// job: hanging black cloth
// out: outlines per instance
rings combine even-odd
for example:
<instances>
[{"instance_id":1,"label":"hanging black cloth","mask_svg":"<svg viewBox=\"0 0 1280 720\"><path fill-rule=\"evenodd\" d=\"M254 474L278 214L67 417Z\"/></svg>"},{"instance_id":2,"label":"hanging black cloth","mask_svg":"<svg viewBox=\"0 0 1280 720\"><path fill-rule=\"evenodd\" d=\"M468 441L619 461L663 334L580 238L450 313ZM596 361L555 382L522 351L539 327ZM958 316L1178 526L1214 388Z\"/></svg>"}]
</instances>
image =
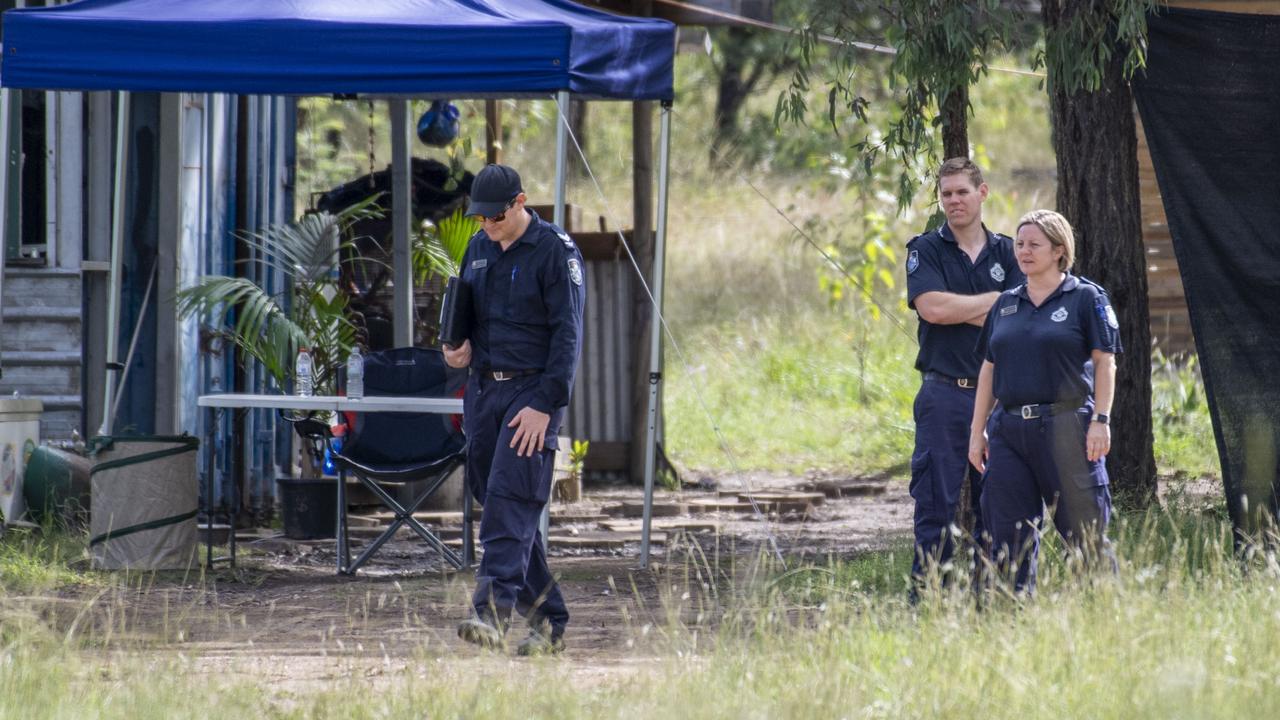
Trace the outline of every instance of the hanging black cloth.
<instances>
[{"instance_id":1,"label":"hanging black cloth","mask_svg":"<svg viewBox=\"0 0 1280 720\"><path fill-rule=\"evenodd\" d=\"M1276 464L1280 453L1280 306L1280 17L1169 9L1149 18L1148 67L1134 82L1135 95L1147 137L1185 291L1216 438L1230 514L1237 529L1253 528L1253 511L1265 507L1275 514L1280 487Z\"/></svg>"}]
</instances>

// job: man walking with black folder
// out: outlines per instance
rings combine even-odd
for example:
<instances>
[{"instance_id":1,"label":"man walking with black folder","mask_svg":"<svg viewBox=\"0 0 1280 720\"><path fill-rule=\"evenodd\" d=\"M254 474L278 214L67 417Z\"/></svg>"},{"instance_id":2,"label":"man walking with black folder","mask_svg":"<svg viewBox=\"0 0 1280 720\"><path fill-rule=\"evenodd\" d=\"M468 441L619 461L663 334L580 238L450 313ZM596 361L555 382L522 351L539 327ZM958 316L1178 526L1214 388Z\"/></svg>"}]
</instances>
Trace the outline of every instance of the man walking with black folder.
<instances>
[{"instance_id":1,"label":"man walking with black folder","mask_svg":"<svg viewBox=\"0 0 1280 720\"><path fill-rule=\"evenodd\" d=\"M471 240L461 265L461 286L471 293L472 316L467 339L444 347L445 361L454 368L470 367L464 403L464 427L467 437L467 482L472 493L483 506L479 537L483 549L473 601L475 615L458 626L458 635L465 640L486 647L500 647L514 611L528 618L530 633L516 648L522 656L560 651L569 614L545 556L538 523L550 495L556 438L568 404L581 345L585 284L582 256L569 236L525 207L526 199L518 173L510 167L493 164L483 169L474 180L468 214L478 216L483 227Z\"/></svg>"}]
</instances>

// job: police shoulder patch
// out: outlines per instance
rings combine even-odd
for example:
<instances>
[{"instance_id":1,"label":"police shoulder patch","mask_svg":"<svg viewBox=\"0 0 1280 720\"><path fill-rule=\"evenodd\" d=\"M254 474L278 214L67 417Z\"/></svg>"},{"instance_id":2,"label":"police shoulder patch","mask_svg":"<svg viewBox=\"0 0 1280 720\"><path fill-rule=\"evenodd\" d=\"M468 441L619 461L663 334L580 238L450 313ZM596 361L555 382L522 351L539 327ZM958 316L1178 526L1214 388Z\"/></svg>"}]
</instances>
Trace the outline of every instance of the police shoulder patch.
<instances>
[{"instance_id":1,"label":"police shoulder patch","mask_svg":"<svg viewBox=\"0 0 1280 720\"><path fill-rule=\"evenodd\" d=\"M581 263L575 258L570 258L568 261L568 268L570 280L577 286L582 286L584 278Z\"/></svg>"},{"instance_id":2,"label":"police shoulder patch","mask_svg":"<svg viewBox=\"0 0 1280 720\"><path fill-rule=\"evenodd\" d=\"M1105 295L1100 295L1097 297L1095 306L1100 319L1113 329L1118 329L1119 326L1118 319L1113 307Z\"/></svg>"},{"instance_id":3,"label":"police shoulder patch","mask_svg":"<svg viewBox=\"0 0 1280 720\"><path fill-rule=\"evenodd\" d=\"M906 271L909 275L913 273L919 268L919 258L918 251L914 249L909 251L906 263Z\"/></svg>"}]
</instances>

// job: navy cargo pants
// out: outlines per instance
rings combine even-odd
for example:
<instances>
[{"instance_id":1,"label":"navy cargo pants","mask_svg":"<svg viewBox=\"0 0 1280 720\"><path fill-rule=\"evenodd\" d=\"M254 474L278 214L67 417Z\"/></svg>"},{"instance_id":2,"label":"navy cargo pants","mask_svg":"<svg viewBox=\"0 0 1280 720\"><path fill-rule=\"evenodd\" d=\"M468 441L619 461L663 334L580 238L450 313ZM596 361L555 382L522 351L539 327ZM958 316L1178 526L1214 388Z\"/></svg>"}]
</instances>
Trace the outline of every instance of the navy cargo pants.
<instances>
[{"instance_id":1,"label":"navy cargo pants","mask_svg":"<svg viewBox=\"0 0 1280 720\"><path fill-rule=\"evenodd\" d=\"M554 411L548 426L546 449L521 458L510 445L515 430L507 425L530 402L542 376L537 374L499 382L474 373L469 378L464 399L464 419L467 438L466 477L470 491L483 508L479 531L483 554L476 574L477 586L472 600L477 616L505 628L513 610L536 623L543 619L550 623L553 636L561 634L570 617L559 588L548 567L539 527L540 516L550 496L556 435L564 416L564 408Z\"/></svg>"},{"instance_id":2,"label":"navy cargo pants","mask_svg":"<svg viewBox=\"0 0 1280 720\"><path fill-rule=\"evenodd\" d=\"M1039 548L1039 533L1045 506L1051 508L1053 522L1069 547L1085 552L1085 559L1097 556L1114 568L1115 560L1105 532L1112 512L1105 460L1088 461L1085 436L1093 409L1089 406L1075 410L1028 419L998 407L988 421L989 450L985 485L981 500L984 523L989 534L996 567L1004 574L1012 574L1016 591L1034 592Z\"/></svg>"},{"instance_id":3,"label":"navy cargo pants","mask_svg":"<svg viewBox=\"0 0 1280 720\"><path fill-rule=\"evenodd\" d=\"M910 493L915 503L914 524L915 546L912 575L917 580L925 577L929 563L944 564L951 560L955 550L955 541L950 529L955 520L963 481L967 474L971 479L971 502L976 525L975 536L981 536L982 524L977 502L982 489L981 475L968 462L969 433L976 392L975 388L962 388L952 381L926 377L915 399L913 411L916 427L915 449L911 459Z\"/></svg>"}]
</instances>

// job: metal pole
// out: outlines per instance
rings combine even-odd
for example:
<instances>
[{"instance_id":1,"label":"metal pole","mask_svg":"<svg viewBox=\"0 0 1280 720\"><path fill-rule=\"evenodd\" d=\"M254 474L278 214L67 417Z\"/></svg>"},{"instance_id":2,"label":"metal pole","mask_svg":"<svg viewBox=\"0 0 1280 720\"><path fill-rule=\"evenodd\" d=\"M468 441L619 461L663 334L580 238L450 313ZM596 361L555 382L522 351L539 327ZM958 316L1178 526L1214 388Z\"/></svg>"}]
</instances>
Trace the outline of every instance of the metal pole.
<instances>
[{"instance_id":1,"label":"metal pole","mask_svg":"<svg viewBox=\"0 0 1280 720\"><path fill-rule=\"evenodd\" d=\"M11 92L8 88L0 89L0 308L3 308L3 275L9 239L7 233L9 226L8 219L8 183L10 172L10 155L11 151L10 130ZM1 375L4 367L0 367Z\"/></svg>"},{"instance_id":2,"label":"metal pole","mask_svg":"<svg viewBox=\"0 0 1280 720\"><path fill-rule=\"evenodd\" d=\"M644 505L640 559L640 568L647 568L649 560L653 497L656 467L657 423L658 402L661 380L662 317L669 180L671 112L671 103L664 100L661 111L659 173L653 273L651 288L654 300L654 309L651 316L650 347L650 388L648 404L648 419L646 432L644 486Z\"/></svg>"},{"instance_id":3,"label":"metal pole","mask_svg":"<svg viewBox=\"0 0 1280 720\"><path fill-rule=\"evenodd\" d=\"M121 273L123 246L123 222L125 210L125 180L128 155L128 127L130 120L130 94L126 91L119 91L117 97L115 163L113 181L113 205L111 227L111 257L108 278L106 332L105 373L115 372L118 338L118 328L121 287ZM105 436L112 432L113 418L110 409L114 404L113 400L115 384L109 375L104 383L103 420L98 434Z\"/></svg>"},{"instance_id":4,"label":"metal pole","mask_svg":"<svg viewBox=\"0 0 1280 720\"><path fill-rule=\"evenodd\" d=\"M568 141L568 114L570 95L567 90L557 91L556 100L557 112L556 150L555 167L555 186L553 223L564 230L566 212L566 192ZM550 500L543 509L539 524L544 553L549 545Z\"/></svg>"},{"instance_id":5,"label":"metal pole","mask_svg":"<svg viewBox=\"0 0 1280 720\"><path fill-rule=\"evenodd\" d=\"M555 182L555 189L553 223L564 229L565 218L568 142L568 113L570 98L569 91L558 91L556 98L557 106L557 116Z\"/></svg>"},{"instance_id":6,"label":"metal pole","mask_svg":"<svg viewBox=\"0 0 1280 720\"><path fill-rule=\"evenodd\" d=\"M397 347L408 347L413 345L413 291L411 257L412 228L411 167L409 102L404 99L391 99L389 103L391 126L392 153L393 255L394 296L393 301L394 341Z\"/></svg>"},{"instance_id":7,"label":"metal pole","mask_svg":"<svg viewBox=\"0 0 1280 720\"><path fill-rule=\"evenodd\" d=\"M58 202L60 198L59 169L60 135L59 130L61 105L59 101L59 93L50 91L44 93L45 103L44 152L45 174L44 190L45 220L44 237L46 266L52 268L58 267L57 255L59 212Z\"/></svg>"}]
</instances>

